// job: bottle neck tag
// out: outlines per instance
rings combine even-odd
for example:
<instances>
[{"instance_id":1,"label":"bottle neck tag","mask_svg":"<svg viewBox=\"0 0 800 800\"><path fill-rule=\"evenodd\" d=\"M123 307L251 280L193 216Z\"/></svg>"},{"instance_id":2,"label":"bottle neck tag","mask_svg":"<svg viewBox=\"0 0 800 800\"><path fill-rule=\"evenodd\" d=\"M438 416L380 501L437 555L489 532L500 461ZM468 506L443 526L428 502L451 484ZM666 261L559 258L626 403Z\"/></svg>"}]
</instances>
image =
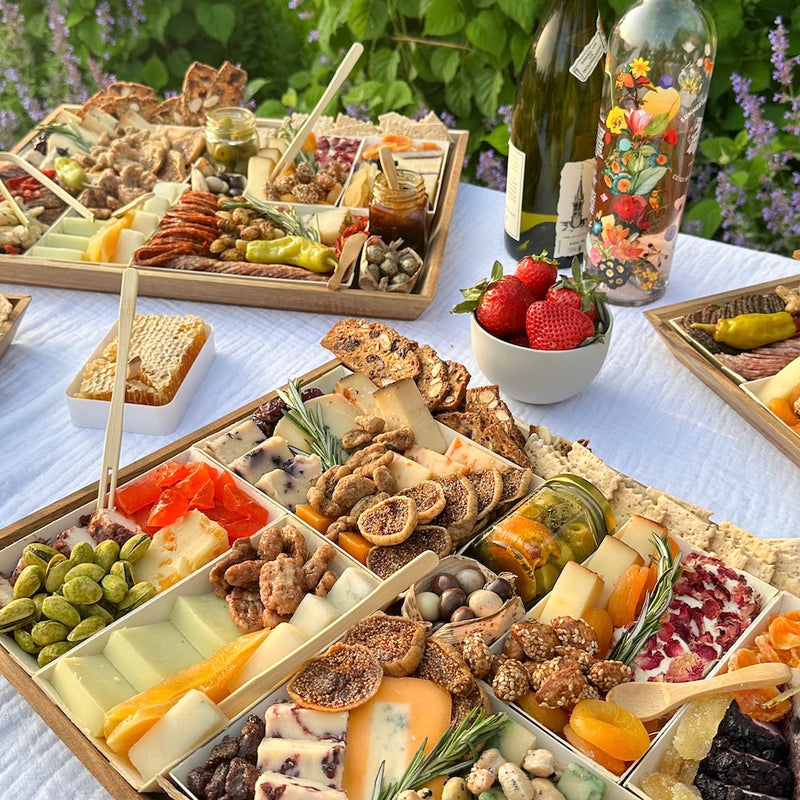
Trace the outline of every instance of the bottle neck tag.
<instances>
[{"instance_id":1,"label":"bottle neck tag","mask_svg":"<svg viewBox=\"0 0 800 800\"><path fill-rule=\"evenodd\" d=\"M607 48L607 42L602 28L602 24L598 16L596 33L583 49L575 61L569 68L569 73L584 83L590 78L601 58L605 55Z\"/></svg>"}]
</instances>

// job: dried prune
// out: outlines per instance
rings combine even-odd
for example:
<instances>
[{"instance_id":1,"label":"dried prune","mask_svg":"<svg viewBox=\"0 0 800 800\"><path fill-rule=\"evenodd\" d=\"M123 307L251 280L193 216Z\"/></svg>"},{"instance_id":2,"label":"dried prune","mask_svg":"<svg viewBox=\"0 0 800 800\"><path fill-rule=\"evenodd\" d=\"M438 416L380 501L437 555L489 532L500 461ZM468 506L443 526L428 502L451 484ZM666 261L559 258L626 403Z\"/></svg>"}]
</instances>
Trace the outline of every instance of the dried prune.
<instances>
[{"instance_id":1,"label":"dried prune","mask_svg":"<svg viewBox=\"0 0 800 800\"><path fill-rule=\"evenodd\" d=\"M282 413L286 405L279 397L275 397L260 405L253 413L252 419L263 433L267 436L271 436L275 427L282 417Z\"/></svg>"},{"instance_id":2,"label":"dried prune","mask_svg":"<svg viewBox=\"0 0 800 800\"><path fill-rule=\"evenodd\" d=\"M225 784L226 793L229 800L253 800L255 784L259 776L259 771L257 766L241 758L236 758L231 762Z\"/></svg>"}]
</instances>

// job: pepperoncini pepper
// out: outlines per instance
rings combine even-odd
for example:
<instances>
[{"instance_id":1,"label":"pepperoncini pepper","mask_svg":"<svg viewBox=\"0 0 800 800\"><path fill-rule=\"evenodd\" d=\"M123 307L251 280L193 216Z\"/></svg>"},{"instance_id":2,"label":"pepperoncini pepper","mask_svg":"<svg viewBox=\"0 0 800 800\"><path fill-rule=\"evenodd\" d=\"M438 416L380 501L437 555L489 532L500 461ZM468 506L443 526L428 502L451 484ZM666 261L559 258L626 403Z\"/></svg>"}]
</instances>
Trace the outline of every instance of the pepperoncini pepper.
<instances>
[{"instance_id":1,"label":"pepperoncini pepper","mask_svg":"<svg viewBox=\"0 0 800 800\"><path fill-rule=\"evenodd\" d=\"M248 242L246 250L246 260L253 263L276 264L286 264L304 268L316 273L332 273L339 264L333 249L305 237L293 235L289 235L280 238L269 240L255 240Z\"/></svg>"},{"instance_id":2,"label":"pepperoncini pepper","mask_svg":"<svg viewBox=\"0 0 800 800\"><path fill-rule=\"evenodd\" d=\"M786 311L771 313L749 313L737 315L736 317L719 319L715 324L705 323L692 323L691 327L709 332L714 340L742 350L747 350L790 338L800 331L800 318L794 317Z\"/></svg>"},{"instance_id":3,"label":"pepperoncini pepper","mask_svg":"<svg viewBox=\"0 0 800 800\"><path fill-rule=\"evenodd\" d=\"M54 165L58 180L67 188L75 190L82 189L87 186L87 176L83 167L74 160L63 156L55 158Z\"/></svg>"}]
</instances>

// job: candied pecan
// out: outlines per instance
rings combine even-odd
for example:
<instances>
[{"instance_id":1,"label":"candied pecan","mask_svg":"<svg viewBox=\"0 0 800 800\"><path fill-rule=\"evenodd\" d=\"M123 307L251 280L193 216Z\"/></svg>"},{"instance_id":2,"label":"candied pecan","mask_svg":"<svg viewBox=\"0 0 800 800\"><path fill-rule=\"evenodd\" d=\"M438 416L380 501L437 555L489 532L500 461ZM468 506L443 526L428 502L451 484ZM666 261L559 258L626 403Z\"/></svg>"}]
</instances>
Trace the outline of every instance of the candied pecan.
<instances>
[{"instance_id":1,"label":"candied pecan","mask_svg":"<svg viewBox=\"0 0 800 800\"><path fill-rule=\"evenodd\" d=\"M357 426L343 435L342 440L342 445L345 450L354 451L366 446L372 442L373 435Z\"/></svg>"},{"instance_id":2,"label":"candied pecan","mask_svg":"<svg viewBox=\"0 0 800 800\"><path fill-rule=\"evenodd\" d=\"M479 678L484 678L488 676L491 671L492 661L492 654L481 632L475 631L467 634L462 643L462 654L466 663L474 675Z\"/></svg>"},{"instance_id":3,"label":"candied pecan","mask_svg":"<svg viewBox=\"0 0 800 800\"><path fill-rule=\"evenodd\" d=\"M257 558L258 554L248 538L240 538L234 542L231 549L210 571L209 578L215 593L218 597L225 598L230 588L224 578L225 571L232 565Z\"/></svg>"},{"instance_id":4,"label":"candied pecan","mask_svg":"<svg viewBox=\"0 0 800 800\"><path fill-rule=\"evenodd\" d=\"M282 545L282 553L286 554L297 566L302 566L308 557L308 551L307 544L303 535L297 528L290 524L286 524L281 531Z\"/></svg>"},{"instance_id":5,"label":"candied pecan","mask_svg":"<svg viewBox=\"0 0 800 800\"><path fill-rule=\"evenodd\" d=\"M521 661L525 658L525 653L519 641L513 635L508 635L505 640L503 646L503 654L510 658Z\"/></svg>"},{"instance_id":6,"label":"candied pecan","mask_svg":"<svg viewBox=\"0 0 800 800\"><path fill-rule=\"evenodd\" d=\"M201 799L206 798L206 788L214 773L211 770L199 767L190 771L187 776L187 787L196 797Z\"/></svg>"},{"instance_id":7,"label":"candied pecan","mask_svg":"<svg viewBox=\"0 0 800 800\"><path fill-rule=\"evenodd\" d=\"M273 629L282 623L288 622L292 615L281 615L270 609L264 609L262 616L262 624L264 629Z\"/></svg>"},{"instance_id":8,"label":"candied pecan","mask_svg":"<svg viewBox=\"0 0 800 800\"><path fill-rule=\"evenodd\" d=\"M560 643L564 646L572 646L586 651L591 655L595 655L599 649L597 636L593 628L582 619L577 619L567 616L559 616L552 620L552 627L558 637Z\"/></svg>"},{"instance_id":9,"label":"candied pecan","mask_svg":"<svg viewBox=\"0 0 800 800\"><path fill-rule=\"evenodd\" d=\"M558 646L556 650L557 655L562 657L570 661L576 662L584 673L588 672L595 660L594 656L585 650L576 647L568 646Z\"/></svg>"},{"instance_id":10,"label":"candied pecan","mask_svg":"<svg viewBox=\"0 0 800 800\"><path fill-rule=\"evenodd\" d=\"M376 484L369 478L357 475L349 474L340 479L337 483L333 491L331 498L333 502L341 507L349 510L361 499L376 493Z\"/></svg>"},{"instance_id":11,"label":"candied pecan","mask_svg":"<svg viewBox=\"0 0 800 800\"><path fill-rule=\"evenodd\" d=\"M232 621L242 632L247 633L263 629L262 615L264 607L257 590L253 590L236 587L227 595L226 599Z\"/></svg>"},{"instance_id":12,"label":"candied pecan","mask_svg":"<svg viewBox=\"0 0 800 800\"><path fill-rule=\"evenodd\" d=\"M259 559L241 562L231 566L224 572L224 579L231 587L254 588L258 587L260 569L265 561Z\"/></svg>"},{"instance_id":13,"label":"candied pecan","mask_svg":"<svg viewBox=\"0 0 800 800\"><path fill-rule=\"evenodd\" d=\"M499 668L492 681L492 688L497 698L506 702L512 702L527 692L530 686L527 672L521 663L513 659L508 659Z\"/></svg>"},{"instance_id":14,"label":"candied pecan","mask_svg":"<svg viewBox=\"0 0 800 800\"><path fill-rule=\"evenodd\" d=\"M518 643L527 658L537 662L547 661L555 655L555 648L559 641L555 631L552 627L533 619L513 623L510 630L510 637Z\"/></svg>"},{"instance_id":15,"label":"candied pecan","mask_svg":"<svg viewBox=\"0 0 800 800\"><path fill-rule=\"evenodd\" d=\"M631 681L633 677L633 670L630 666L618 661L606 660L598 660L593 663L590 668L587 675L588 680L604 693L610 691L610 689L619 684Z\"/></svg>"},{"instance_id":16,"label":"candied pecan","mask_svg":"<svg viewBox=\"0 0 800 800\"><path fill-rule=\"evenodd\" d=\"M260 597L264 610L281 616L290 615L296 610L305 593L303 586L301 567L287 554L281 553L276 559L263 565L260 574Z\"/></svg>"},{"instance_id":17,"label":"candied pecan","mask_svg":"<svg viewBox=\"0 0 800 800\"><path fill-rule=\"evenodd\" d=\"M313 592L316 596L325 597L336 582L337 576L331 570L326 570L320 578Z\"/></svg>"},{"instance_id":18,"label":"candied pecan","mask_svg":"<svg viewBox=\"0 0 800 800\"><path fill-rule=\"evenodd\" d=\"M341 516L345 513L345 509L335 503L329 498L319 489L315 485L308 490L307 497L308 503L319 513L324 516L335 518Z\"/></svg>"},{"instance_id":19,"label":"candied pecan","mask_svg":"<svg viewBox=\"0 0 800 800\"><path fill-rule=\"evenodd\" d=\"M260 773L256 765L237 757L232 760L226 777L225 788L227 800L251 800L254 796L255 785Z\"/></svg>"},{"instance_id":20,"label":"candied pecan","mask_svg":"<svg viewBox=\"0 0 800 800\"><path fill-rule=\"evenodd\" d=\"M550 708L571 708L581 699L587 685L586 679L577 664L563 668L548 677L536 692L536 699L540 704Z\"/></svg>"},{"instance_id":21,"label":"candied pecan","mask_svg":"<svg viewBox=\"0 0 800 800\"><path fill-rule=\"evenodd\" d=\"M346 463L354 470L364 466L376 460L385 459L390 451L384 444L372 444L354 453L348 458ZM392 453L384 463L388 463L393 457Z\"/></svg>"},{"instance_id":22,"label":"candied pecan","mask_svg":"<svg viewBox=\"0 0 800 800\"><path fill-rule=\"evenodd\" d=\"M372 474L372 479L379 492L391 495L395 494L398 490L398 486L397 481L394 475L386 465L377 465Z\"/></svg>"},{"instance_id":23,"label":"candied pecan","mask_svg":"<svg viewBox=\"0 0 800 800\"><path fill-rule=\"evenodd\" d=\"M404 451L411 447L415 442L415 436L413 430L406 426L375 435L374 444L385 445L388 449L400 452Z\"/></svg>"},{"instance_id":24,"label":"candied pecan","mask_svg":"<svg viewBox=\"0 0 800 800\"><path fill-rule=\"evenodd\" d=\"M225 794L225 783L230 765L230 761L223 761L216 766L212 776L205 788L205 796L206 800L222 800Z\"/></svg>"},{"instance_id":25,"label":"candied pecan","mask_svg":"<svg viewBox=\"0 0 800 800\"><path fill-rule=\"evenodd\" d=\"M385 423L384 419L376 415L359 415L354 420L357 427L374 436L384 431L385 427Z\"/></svg>"},{"instance_id":26,"label":"candied pecan","mask_svg":"<svg viewBox=\"0 0 800 800\"><path fill-rule=\"evenodd\" d=\"M336 553L335 548L331 545L326 543L320 545L314 552L305 564L301 567L302 583L305 590L310 591L316 587Z\"/></svg>"},{"instance_id":27,"label":"candied pecan","mask_svg":"<svg viewBox=\"0 0 800 800\"><path fill-rule=\"evenodd\" d=\"M334 542L338 541L339 534L343 532L352 532L357 530L357 520L354 516L342 515L328 526L325 536Z\"/></svg>"},{"instance_id":28,"label":"candied pecan","mask_svg":"<svg viewBox=\"0 0 800 800\"><path fill-rule=\"evenodd\" d=\"M253 764L257 764L257 753L258 747L265 734L265 723L263 718L255 714L251 714L247 718L241 729L239 740L237 756Z\"/></svg>"},{"instance_id":29,"label":"candied pecan","mask_svg":"<svg viewBox=\"0 0 800 800\"><path fill-rule=\"evenodd\" d=\"M230 762L238 753L238 742L237 738L230 735L225 735L223 740L213 747L204 765L205 769L212 770L224 761Z\"/></svg>"},{"instance_id":30,"label":"candied pecan","mask_svg":"<svg viewBox=\"0 0 800 800\"><path fill-rule=\"evenodd\" d=\"M261 535L258 546L258 556L265 561L271 561L275 559L279 553L283 551L283 537L281 529L278 526L274 525L266 529Z\"/></svg>"}]
</instances>

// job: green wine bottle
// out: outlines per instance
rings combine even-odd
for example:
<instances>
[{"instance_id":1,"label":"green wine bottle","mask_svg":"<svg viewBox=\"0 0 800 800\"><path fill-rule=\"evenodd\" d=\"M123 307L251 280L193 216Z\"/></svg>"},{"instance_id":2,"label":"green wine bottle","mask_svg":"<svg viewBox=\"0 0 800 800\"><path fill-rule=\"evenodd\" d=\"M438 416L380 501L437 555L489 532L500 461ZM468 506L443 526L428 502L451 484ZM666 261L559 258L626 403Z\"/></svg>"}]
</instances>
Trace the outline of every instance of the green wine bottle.
<instances>
[{"instance_id":1,"label":"green wine bottle","mask_svg":"<svg viewBox=\"0 0 800 800\"><path fill-rule=\"evenodd\" d=\"M574 256L582 256L585 245L603 79L603 60L606 44L595 0L549 0L537 32L525 60L518 80L510 134L505 213L505 241L508 252L517 259L545 250L558 261L559 269L568 269Z\"/></svg>"}]
</instances>

